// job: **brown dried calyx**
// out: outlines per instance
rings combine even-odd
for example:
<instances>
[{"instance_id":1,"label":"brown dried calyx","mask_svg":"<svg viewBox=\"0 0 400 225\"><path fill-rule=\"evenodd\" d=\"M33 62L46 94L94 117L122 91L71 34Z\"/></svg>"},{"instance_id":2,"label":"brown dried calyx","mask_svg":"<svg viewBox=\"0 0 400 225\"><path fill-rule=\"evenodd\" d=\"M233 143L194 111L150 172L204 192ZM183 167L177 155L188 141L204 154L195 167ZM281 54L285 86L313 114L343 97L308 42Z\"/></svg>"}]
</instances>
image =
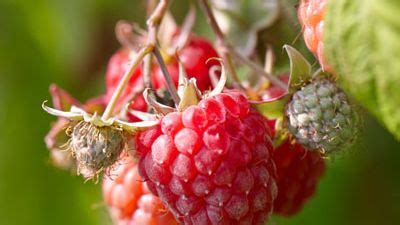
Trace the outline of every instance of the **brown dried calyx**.
<instances>
[{"instance_id":1,"label":"brown dried calyx","mask_svg":"<svg viewBox=\"0 0 400 225\"><path fill-rule=\"evenodd\" d=\"M104 127L100 127L85 121L81 121L74 126L71 134L71 138L69 142L69 149L76 160L77 166L78 174L82 174L85 178L91 178L103 171L103 169L113 165L118 159L125 147L125 133L122 129L110 126Z\"/></svg>"}]
</instances>

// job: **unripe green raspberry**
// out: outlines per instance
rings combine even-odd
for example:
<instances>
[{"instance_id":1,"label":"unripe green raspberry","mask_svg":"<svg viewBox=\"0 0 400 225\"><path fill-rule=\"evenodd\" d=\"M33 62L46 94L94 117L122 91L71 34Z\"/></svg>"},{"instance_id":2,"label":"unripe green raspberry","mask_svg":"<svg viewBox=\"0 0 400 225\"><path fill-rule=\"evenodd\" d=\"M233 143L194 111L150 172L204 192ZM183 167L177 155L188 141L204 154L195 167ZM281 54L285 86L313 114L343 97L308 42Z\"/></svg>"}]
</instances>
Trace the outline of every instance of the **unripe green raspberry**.
<instances>
[{"instance_id":1,"label":"unripe green raspberry","mask_svg":"<svg viewBox=\"0 0 400 225\"><path fill-rule=\"evenodd\" d=\"M347 97L343 91L339 89L336 83L325 77L317 77L310 83L294 93L291 101L287 104L285 113L287 118L289 131L295 136L298 142L311 150L320 150L326 153L330 153L340 149L353 142L357 135L358 131L358 117L356 112L350 104Z\"/></svg>"}]
</instances>

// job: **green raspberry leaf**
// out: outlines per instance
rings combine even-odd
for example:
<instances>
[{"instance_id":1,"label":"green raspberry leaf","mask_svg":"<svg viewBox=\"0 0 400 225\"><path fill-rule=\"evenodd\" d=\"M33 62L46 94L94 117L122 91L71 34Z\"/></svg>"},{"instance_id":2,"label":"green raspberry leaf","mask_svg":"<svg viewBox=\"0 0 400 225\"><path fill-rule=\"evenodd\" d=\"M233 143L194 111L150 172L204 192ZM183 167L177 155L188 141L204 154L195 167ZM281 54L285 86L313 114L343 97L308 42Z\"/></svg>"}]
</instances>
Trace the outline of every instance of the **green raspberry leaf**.
<instances>
[{"instance_id":1,"label":"green raspberry leaf","mask_svg":"<svg viewBox=\"0 0 400 225\"><path fill-rule=\"evenodd\" d=\"M288 45L284 45L284 47L283 47L286 51L289 57L290 61L290 76L289 83L288 87L289 93L293 93L302 87L306 83L312 79L311 70L311 66L309 62L305 59L303 55L294 48Z\"/></svg>"},{"instance_id":2,"label":"green raspberry leaf","mask_svg":"<svg viewBox=\"0 0 400 225\"><path fill-rule=\"evenodd\" d=\"M394 0L373 0L369 1L359 0L336 0L334 1L329 1L325 22L324 40L325 46L325 54L329 63L334 69L342 86L366 107L370 111L400 140L400 39L400 21L398 15L400 11L400 1Z\"/></svg>"}]
</instances>

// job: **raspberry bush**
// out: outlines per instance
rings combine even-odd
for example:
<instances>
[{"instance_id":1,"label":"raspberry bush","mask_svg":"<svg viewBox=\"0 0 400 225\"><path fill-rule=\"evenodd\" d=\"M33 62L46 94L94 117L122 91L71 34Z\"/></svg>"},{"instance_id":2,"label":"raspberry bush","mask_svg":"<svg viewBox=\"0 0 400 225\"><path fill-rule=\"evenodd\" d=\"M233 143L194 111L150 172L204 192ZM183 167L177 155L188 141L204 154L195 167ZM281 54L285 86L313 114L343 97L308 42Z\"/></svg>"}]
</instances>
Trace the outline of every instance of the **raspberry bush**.
<instances>
[{"instance_id":1,"label":"raspberry bush","mask_svg":"<svg viewBox=\"0 0 400 225\"><path fill-rule=\"evenodd\" d=\"M181 26L176 24L169 9L170 1L162 0L153 6L149 3L149 14L145 30L130 22L118 22L116 33L121 46L109 60L105 75L105 91L97 98L82 105L67 93L56 88L52 91L54 108L42 105L45 111L60 118L46 137L46 144L50 148L54 163L62 167L75 170L87 179L95 179L102 175L104 200L115 225L168 225L267 224L272 214L283 216L295 216L315 194L319 183L327 169L325 160L334 152L343 152L357 140L361 120L357 104L341 85L341 74L336 73L337 63L331 63L327 49L331 34L325 27L330 8L327 0L300 0L298 10L291 9L292 15L297 13L304 40L294 44L307 47L320 63L314 68L300 52L288 45L283 46L290 60L277 60L273 51L282 40L269 40L266 48L258 32L270 32L283 23L279 16L291 14L282 10L278 2L260 3L256 1L230 5L228 1L218 1L199 0L200 6L216 39L214 45L210 41L213 37L200 37L193 32L195 14L192 7ZM250 31L249 38L243 38L240 31ZM58 146L62 139L67 151ZM266 50L266 57L258 57ZM260 62L265 60L264 67Z\"/></svg>"}]
</instances>

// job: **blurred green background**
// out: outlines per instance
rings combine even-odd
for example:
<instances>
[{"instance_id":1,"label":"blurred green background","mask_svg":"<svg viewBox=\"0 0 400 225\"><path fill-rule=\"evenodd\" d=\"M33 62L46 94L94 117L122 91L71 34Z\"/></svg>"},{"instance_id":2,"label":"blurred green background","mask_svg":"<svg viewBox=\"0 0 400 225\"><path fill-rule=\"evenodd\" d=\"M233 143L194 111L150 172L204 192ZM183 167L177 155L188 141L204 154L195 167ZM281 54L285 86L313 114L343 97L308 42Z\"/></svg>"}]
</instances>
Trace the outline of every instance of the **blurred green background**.
<instances>
[{"instance_id":1,"label":"blurred green background","mask_svg":"<svg viewBox=\"0 0 400 225\"><path fill-rule=\"evenodd\" d=\"M83 101L91 96L101 94L104 89L103 74L108 58L119 46L114 37L114 25L120 18L144 23L144 5L142 1L128 0L71 0L67 1L57 0L0 0L0 179L0 225L69 224L111 224L106 208L101 198L100 185L89 182L84 183L80 177L71 176L69 172L57 170L48 163L48 153L42 139L49 128L49 123L55 119L42 111L40 106L43 100L50 99L48 88L50 83L57 83ZM385 224L400 224L400 143L396 142L391 135L374 120L367 115L362 142L359 147L346 156L329 161L329 167L316 195L298 216L289 219L273 218L271 224L283 225L288 224L336 224L362 225ZM173 12L180 21L184 15L187 7L182 1L175 1ZM200 16L196 31L202 34L208 34L209 30ZM294 6L287 9L294 10Z\"/></svg>"}]
</instances>

